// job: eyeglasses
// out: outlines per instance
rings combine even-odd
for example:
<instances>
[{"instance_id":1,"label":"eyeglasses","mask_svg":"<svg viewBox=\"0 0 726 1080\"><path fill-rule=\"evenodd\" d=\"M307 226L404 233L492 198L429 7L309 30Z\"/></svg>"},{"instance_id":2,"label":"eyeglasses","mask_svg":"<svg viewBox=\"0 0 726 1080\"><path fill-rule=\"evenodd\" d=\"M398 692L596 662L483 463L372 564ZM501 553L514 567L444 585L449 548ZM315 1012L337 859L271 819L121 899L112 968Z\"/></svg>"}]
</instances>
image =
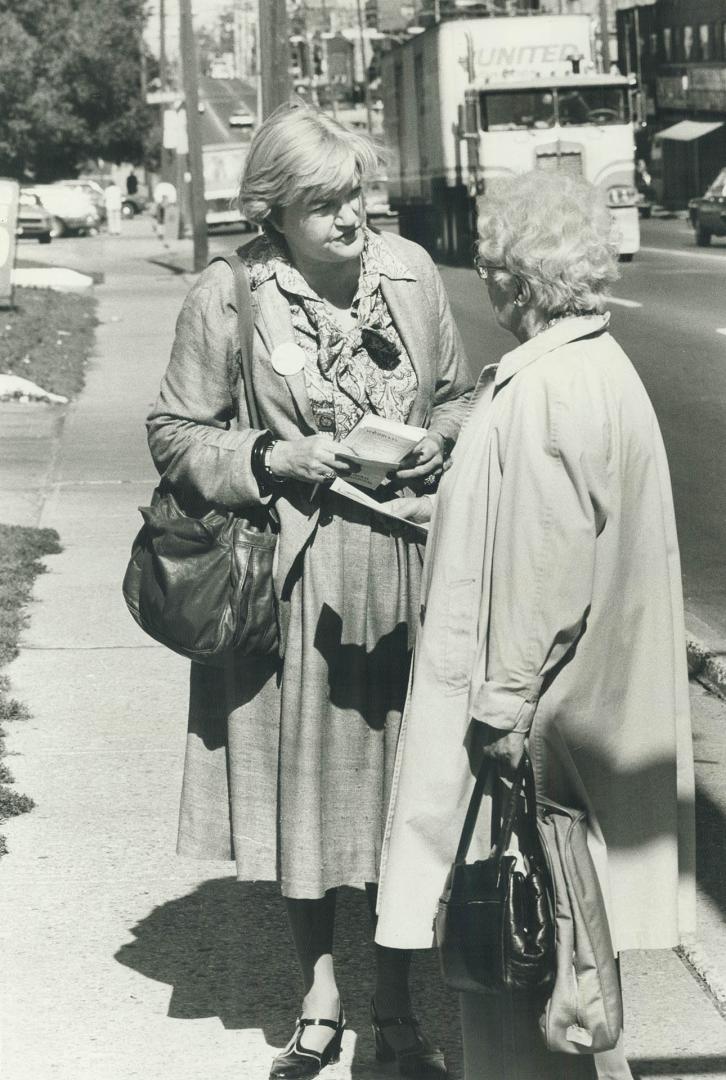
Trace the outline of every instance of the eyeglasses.
<instances>
[{"instance_id":1,"label":"eyeglasses","mask_svg":"<svg viewBox=\"0 0 726 1080\"><path fill-rule=\"evenodd\" d=\"M505 270L507 269L504 265L486 264L475 260L474 267L478 275L482 281L487 281L491 271L498 270Z\"/></svg>"}]
</instances>

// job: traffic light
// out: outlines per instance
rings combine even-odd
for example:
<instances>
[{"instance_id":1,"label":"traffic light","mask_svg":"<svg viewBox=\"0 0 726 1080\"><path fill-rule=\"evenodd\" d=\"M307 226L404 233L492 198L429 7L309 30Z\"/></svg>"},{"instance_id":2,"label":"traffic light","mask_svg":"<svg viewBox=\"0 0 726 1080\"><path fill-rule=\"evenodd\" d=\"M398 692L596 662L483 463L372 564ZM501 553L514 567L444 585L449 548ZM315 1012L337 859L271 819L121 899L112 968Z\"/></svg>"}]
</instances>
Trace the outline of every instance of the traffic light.
<instances>
[{"instance_id":1,"label":"traffic light","mask_svg":"<svg viewBox=\"0 0 726 1080\"><path fill-rule=\"evenodd\" d=\"M378 29L379 21L378 0L366 0L365 7L365 24L367 28Z\"/></svg>"}]
</instances>

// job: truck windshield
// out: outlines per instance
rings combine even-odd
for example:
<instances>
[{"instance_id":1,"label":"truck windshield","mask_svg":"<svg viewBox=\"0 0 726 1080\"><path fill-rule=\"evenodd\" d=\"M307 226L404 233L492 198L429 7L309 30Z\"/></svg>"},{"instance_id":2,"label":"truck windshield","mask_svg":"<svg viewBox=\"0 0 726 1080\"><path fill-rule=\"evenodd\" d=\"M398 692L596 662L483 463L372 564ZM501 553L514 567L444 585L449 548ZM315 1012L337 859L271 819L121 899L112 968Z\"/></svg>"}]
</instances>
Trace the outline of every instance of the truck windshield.
<instances>
[{"instance_id":1,"label":"truck windshield","mask_svg":"<svg viewBox=\"0 0 726 1080\"><path fill-rule=\"evenodd\" d=\"M628 102L626 87L600 86L563 88L558 88L558 117L560 125L565 126L597 124L595 125L625 124L628 120Z\"/></svg>"},{"instance_id":2,"label":"truck windshield","mask_svg":"<svg viewBox=\"0 0 726 1080\"><path fill-rule=\"evenodd\" d=\"M481 125L484 131L499 131L549 128L555 125L554 96L551 90L518 90L516 91L503 91L483 92L480 96Z\"/></svg>"}]
</instances>

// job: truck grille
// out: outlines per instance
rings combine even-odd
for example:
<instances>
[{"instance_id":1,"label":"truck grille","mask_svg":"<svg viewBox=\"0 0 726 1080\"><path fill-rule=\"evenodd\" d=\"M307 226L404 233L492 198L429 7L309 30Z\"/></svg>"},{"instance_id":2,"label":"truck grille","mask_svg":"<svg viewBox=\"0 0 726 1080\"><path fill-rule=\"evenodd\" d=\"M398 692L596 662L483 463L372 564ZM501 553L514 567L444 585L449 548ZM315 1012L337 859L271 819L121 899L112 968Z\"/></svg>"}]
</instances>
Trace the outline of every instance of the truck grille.
<instances>
[{"instance_id":1,"label":"truck grille","mask_svg":"<svg viewBox=\"0 0 726 1080\"><path fill-rule=\"evenodd\" d=\"M559 152L553 151L537 152L536 165L538 169L550 171L563 171L571 175L582 175L582 156L580 150Z\"/></svg>"}]
</instances>

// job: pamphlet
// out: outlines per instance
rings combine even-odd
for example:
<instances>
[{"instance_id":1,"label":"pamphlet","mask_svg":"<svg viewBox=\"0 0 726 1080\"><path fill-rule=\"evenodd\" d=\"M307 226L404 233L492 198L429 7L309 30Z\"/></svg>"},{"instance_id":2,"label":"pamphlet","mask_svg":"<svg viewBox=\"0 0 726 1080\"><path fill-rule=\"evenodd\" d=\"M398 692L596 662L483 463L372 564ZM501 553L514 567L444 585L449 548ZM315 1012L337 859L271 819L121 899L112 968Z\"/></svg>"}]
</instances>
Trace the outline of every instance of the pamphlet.
<instances>
[{"instance_id":1,"label":"pamphlet","mask_svg":"<svg viewBox=\"0 0 726 1080\"><path fill-rule=\"evenodd\" d=\"M398 499L392 499L386 502L380 503L360 489L355 487L342 478L338 477L328 486L330 490L389 519L393 519L399 523L404 523L410 528L421 530L424 535L428 534L428 524L424 524L410 521L400 515L393 512L392 508Z\"/></svg>"},{"instance_id":2,"label":"pamphlet","mask_svg":"<svg viewBox=\"0 0 726 1080\"><path fill-rule=\"evenodd\" d=\"M378 488L386 479L389 473L396 469L402 460L426 434L426 429L394 421L372 414L366 414L344 440L336 448L336 456L351 463L353 468L348 480L353 484L371 490Z\"/></svg>"}]
</instances>

